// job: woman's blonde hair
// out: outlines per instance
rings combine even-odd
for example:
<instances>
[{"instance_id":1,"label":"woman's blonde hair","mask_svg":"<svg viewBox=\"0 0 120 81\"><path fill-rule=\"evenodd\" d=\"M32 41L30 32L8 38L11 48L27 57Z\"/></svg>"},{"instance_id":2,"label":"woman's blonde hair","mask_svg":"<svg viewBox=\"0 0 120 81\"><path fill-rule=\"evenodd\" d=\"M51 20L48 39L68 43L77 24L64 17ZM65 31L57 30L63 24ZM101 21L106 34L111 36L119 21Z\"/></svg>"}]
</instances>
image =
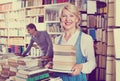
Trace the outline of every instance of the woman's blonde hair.
<instances>
[{"instance_id":1,"label":"woman's blonde hair","mask_svg":"<svg viewBox=\"0 0 120 81\"><path fill-rule=\"evenodd\" d=\"M78 22L76 23L76 27L79 28L81 27L79 27L81 20L81 15L80 11L77 6L73 5L75 4L67 3L66 5L61 8L59 12L59 17L61 21L61 19L62 13L64 9L67 10L72 13L78 18Z\"/></svg>"}]
</instances>

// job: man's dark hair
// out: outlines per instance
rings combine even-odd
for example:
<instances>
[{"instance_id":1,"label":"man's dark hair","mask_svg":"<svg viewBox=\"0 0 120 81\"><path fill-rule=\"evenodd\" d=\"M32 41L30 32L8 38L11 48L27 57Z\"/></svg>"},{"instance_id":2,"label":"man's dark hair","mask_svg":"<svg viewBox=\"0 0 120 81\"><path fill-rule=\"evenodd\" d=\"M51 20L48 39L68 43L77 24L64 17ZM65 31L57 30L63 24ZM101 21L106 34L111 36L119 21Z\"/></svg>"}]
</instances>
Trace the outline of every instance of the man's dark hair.
<instances>
[{"instance_id":1,"label":"man's dark hair","mask_svg":"<svg viewBox=\"0 0 120 81\"><path fill-rule=\"evenodd\" d=\"M34 29L37 31L36 26L32 23L31 23L27 25L27 28Z\"/></svg>"}]
</instances>

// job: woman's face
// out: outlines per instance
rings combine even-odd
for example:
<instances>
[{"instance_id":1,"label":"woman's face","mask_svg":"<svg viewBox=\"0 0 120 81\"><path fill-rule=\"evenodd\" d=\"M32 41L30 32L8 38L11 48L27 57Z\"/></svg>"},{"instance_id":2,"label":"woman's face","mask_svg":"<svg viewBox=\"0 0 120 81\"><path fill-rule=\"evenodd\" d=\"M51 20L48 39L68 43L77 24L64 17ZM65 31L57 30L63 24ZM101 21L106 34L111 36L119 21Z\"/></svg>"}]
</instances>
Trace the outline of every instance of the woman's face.
<instances>
[{"instance_id":1,"label":"woman's face","mask_svg":"<svg viewBox=\"0 0 120 81\"><path fill-rule=\"evenodd\" d=\"M64 29L67 30L76 28L76 24L78 21L78 20L77 16L65 9L64 9L62 13L61 19L61 23Z\"/></svg>"}]
</instances>

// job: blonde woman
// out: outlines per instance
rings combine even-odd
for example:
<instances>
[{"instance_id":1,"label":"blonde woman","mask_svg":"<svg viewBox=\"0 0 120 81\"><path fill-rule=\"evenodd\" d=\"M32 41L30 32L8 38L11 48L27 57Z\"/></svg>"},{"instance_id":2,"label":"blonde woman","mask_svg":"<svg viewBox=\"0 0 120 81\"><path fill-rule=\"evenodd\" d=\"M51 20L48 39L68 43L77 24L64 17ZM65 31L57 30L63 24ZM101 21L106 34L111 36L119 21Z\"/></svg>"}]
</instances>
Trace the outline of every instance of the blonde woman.
<instances>
[{"instance_id":1,"label":"blonde woman","mask_svg":"<svg viewBox=\"0 0 120 81\"><path fill-rule=\"evenodd\" d=\"M78 9L75 5L69 3L63 7L60 12L60 18L61 28L62 26L64 30L63 34L55 39L55 43L57 44L72 45L75 47L76 53L76 65L72 68L73 72L72 74L60 73L55 73L55 76L57 76L61 77L63 81L87 81L86 74L90 73L95 69L96 65L94 53L93 42L93 40L91 36L86 34L81 31L79 26L81 19L81 15Z\"/></svg>"}]
</instances>

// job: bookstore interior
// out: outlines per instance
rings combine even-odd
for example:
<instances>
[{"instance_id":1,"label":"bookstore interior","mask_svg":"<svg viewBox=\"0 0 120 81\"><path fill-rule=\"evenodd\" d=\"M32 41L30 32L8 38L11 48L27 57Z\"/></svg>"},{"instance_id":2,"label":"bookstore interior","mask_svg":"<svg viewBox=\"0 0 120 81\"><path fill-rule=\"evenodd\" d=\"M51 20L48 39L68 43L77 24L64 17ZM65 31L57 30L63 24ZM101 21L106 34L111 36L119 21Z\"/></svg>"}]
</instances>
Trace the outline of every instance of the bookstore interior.
<instances>
[{"instance_id":1,"label":"bookstore interior","mask_svg":"<svg viewBox=\"0 0 120 81\"><path fill-rule=\"evenodd\" d=\"M120 37L117 36L120 35L120 20L119 16L120 12L119 10L120 0L0 0L0 81L64 81L61 77L59 76L55 76L55 73L68 74L70 76L74 76L69 74L73 73L72 67L76 64L76 58L75 54L71 54L74 50L73 51L73 46L69 45L59 45L55 44L55 38L63 34L64 29L63 31L59 18L59 10L67 4L70 3L76 6L81 14L81 22L79 26L82 32L88 34L92 37L94 46L94 53L95 57L96 65L95 69L90 73L86 74L87 80L87 81L116 81L120 81L119 75L120 71L119 66L120 68ZM51 40L53 47L53 60L49 62L52 66L52 68L48 68L44 67L44 61L49 59L41 57L42 54L40 49L37 44L38 43L33 43L33 45L30 50L27 54L29 55L23 56L22 57L22 53L26 50L29 45L31 41L31 37L28 33L30 28L28 26L26 31L26 25L27 27L29 23L34 23L34 24L39 31L43 31L47 32ZM86 80L71 80L67 79L69 80L64 80L66 81L86 81ZM35 39L33 39L37 41L39 40Z\"/></svg>"}]
</instances>

